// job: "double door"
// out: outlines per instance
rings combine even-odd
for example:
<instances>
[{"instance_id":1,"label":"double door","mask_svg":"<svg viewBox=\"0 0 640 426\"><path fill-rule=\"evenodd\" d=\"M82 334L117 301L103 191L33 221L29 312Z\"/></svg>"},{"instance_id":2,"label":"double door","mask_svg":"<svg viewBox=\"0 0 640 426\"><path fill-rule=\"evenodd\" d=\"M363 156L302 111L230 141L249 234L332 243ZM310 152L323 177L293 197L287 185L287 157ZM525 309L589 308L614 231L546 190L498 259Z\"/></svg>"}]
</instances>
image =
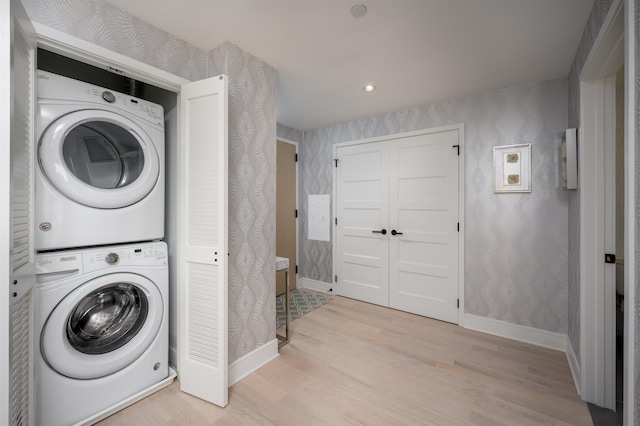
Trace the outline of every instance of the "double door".
<instances>
[{"instance_id":1,"label":"double door","mask_svg":"<svg viewBox=\"0 0 640 426\"><path fill-rule=\"evenodd\" d=\"M458 323L459 273L459 241L461 237L459 222L459 201L461 188L459 175L462 126L456 126L424 133L375 142L337 147L336 200L336 258L335 265L337 294L360 300L454 323Z\"/></svg>"}]
</instances>

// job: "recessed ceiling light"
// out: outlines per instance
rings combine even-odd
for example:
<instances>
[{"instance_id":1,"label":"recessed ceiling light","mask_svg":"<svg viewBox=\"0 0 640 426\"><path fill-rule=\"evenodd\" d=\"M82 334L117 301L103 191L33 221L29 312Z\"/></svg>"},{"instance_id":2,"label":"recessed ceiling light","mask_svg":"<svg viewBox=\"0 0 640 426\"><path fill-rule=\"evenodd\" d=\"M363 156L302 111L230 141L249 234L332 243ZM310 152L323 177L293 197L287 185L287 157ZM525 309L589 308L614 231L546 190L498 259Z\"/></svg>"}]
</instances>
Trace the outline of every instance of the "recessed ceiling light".
<instances>
[{"instance_id":1,"label":"recessed ceiling light","mask_svg":"<svg viewBox=\"0 0 640 426\"><path fill-rule=\"evenodd\" d=\"M372 92L376 90L376 86L372 85L373 84L368 84L363 87L363 91L366 92Z\"/></svg>"},{"instance_id":2,"label":"recessed ceiling light","mask_svg":"<svg viewBox=\"0 0 640 426\"><path fill-rule=\"evenodd\" d=\"M367 11L367 7L363 5L356 5L351 8L351 14L354 18L358 18L363 16L366 15Z\"/></svg>"}]
</instances>

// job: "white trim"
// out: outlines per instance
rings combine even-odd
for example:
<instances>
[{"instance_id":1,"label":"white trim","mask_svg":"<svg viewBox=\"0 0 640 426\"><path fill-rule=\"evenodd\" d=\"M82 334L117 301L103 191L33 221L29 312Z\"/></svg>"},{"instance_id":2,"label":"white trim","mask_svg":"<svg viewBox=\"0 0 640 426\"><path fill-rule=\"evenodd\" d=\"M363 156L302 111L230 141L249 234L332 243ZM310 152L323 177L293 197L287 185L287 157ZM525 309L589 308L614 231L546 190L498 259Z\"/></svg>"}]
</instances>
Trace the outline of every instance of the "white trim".
<instances>
[{"instance_id":1,"label":"white trim","mask_svg":"<svg viewBox=\"0 0 640 426\"><path fill-rule=\"evenodd\" d=\"M307 289L329 294L335 294L335 292L332 284L307 278L299 278L297 282L299 288Z\"/></svg>"},{"instance_id":2,"label":"white trim","mask_svg":"<svg viewBox=\"0 0 640 426\"><path fill-rule=\"evenodd\" d=\"M270 362L279 356L278 349L278 341L275 337L273 340L247 354L230 364L228 368L228 375L229 387L235 384Z\"/></svg>"},{"instance_id":3,"label":"white trim","mask_svg":"<svg viewBox=\"0 0 640 426\"><path fill-rule=\"evenodd\" d=\"M624 61L624 49L620 50L619 45L624 37L623 0L615 0L612 5L590 52L580 77L580 116L581 130L579 140L580 242L580 394L584 400L607 408L615 409L615 355L615 345L609 344L615 336L615 312L612 306L606 306L615 302L605 289L615 285L605 280L613 276L604 263L608 230L605 219L612 215L605 215L605 179L607 170L605 152L606 142L614 139L615 129L612 114L615 109L615 84L608 77L616 72Z\"/></svg>"},{"instance_id":4,"label":"white trim","mask_svg":"<svg viewBox=\"0 0 640 426\"><path fill-rule=\"evenodd\" d=\"M466 128L464 122L457 125L459 128L459 144L460 142L458 169L459 173L458 180L459 189L458 194L458 219L459 223L458 242L458 297L459 301L458 318L458 326L465 326L465 243L465 176Z\"/></svg>"},{"instance_id":5,"label":"white trim","mask_svg":"<svg viewBox=\"0 0 640 426\"><path fill-rule=\"evenodd\" d=\"M568 340L566 335L539 329L531 327L514 324L503 321L478 316L470 314L465 314L465 328L517 341L551 349L566 352L568 344Z\"/></svg>"},{"instance_id":6,"label":"white trim","mask_svg":"<svg viewBox=\"0 0 640 426\"><path fill-rule=\"evenodd\" d=\"M169 374L167 378L139 392L112 406L107 408L87 419L75 425L80 425L85 426L92 425L131 405L168 386L173 382L177 375L176 371L169 367Z\"/></svg>"},{"instance_id":7,"label":"white trim","mask_svg":"<svg viewBox=\"0 0 640 426\"><path fill-rule=\"evenodd\" d=\"M635 83L636 60L635 53L635 33L640 31L634 18L638 12L635 7L635 1L626 1L625 13L627 30L625 36L626 47L625 64L625 198L625 211L624 215L625 227L625 260L624 272L625 278L624 335L623 398L623 422L627 425L633 425L638 419L633 417L640 414L635 412L635 402L638 397L635 393L635 384L636 358L639 354L635 352L634 343L636 331L635 319L638 315L635 304L636 298L640 296L636 292L637 275L635 260L637 256L635 247L637 231L635 219L640 213L636 209L638 195L634 177L640 167L635 163L636 151L636 140L640 135L636 134L635 126L640 112L636 110Z\"/></svg>"},{"instance_id":8,"label":"white trim","mask_svg":"<svg viewBox=\"0 0 640 426\"><path fill-rule=\"evenodd\" d=\"M608 76L617 72L625 58L624 43L624 0L615 0L610 7L609 11L600 29L582 69L580 76L581 81L596 79Z\"/></svg>"},{"instance_id":9,"label":"white trim","mask_svg":"<svg viewBox=\"0 0 640 426\"><path fill-rule=\"evenodd\" d=\"M464 123L457 123L457 124L435 127L422 129L408 132L396 133L375 137L357 140L337 143L333 144L333 152L336 153L338 148L348 146L383 141L404 138L422 135L449 131L450 130L460 130L464 136Z\"/></svg>"},{"instance_id":10,"label":"white trim","mask_svg":"<svg viewBox=\"0 0 640 426\"><path fill-rule=\"evenodd\" d=\"M581 371L579 362L573 348L568 339L567 340L567 344L566 355L572 377L574 381L575 387L579 395L582 387L581 384Z\"/></svg>"},{"instance_id":11,"label":"white trim","mask_svg":"<svg viewBox=\"0 0 640 426\"><path fill-rule=\"evenodd\" d=\"M97 67L102 69L109 70L115 67L129 77L176 93L180 92L181 85L190 81L183 78L147 64L78 38L36 22L33 22L34 27L38 36L38 47Z\"/></svg>"}]
</instances>

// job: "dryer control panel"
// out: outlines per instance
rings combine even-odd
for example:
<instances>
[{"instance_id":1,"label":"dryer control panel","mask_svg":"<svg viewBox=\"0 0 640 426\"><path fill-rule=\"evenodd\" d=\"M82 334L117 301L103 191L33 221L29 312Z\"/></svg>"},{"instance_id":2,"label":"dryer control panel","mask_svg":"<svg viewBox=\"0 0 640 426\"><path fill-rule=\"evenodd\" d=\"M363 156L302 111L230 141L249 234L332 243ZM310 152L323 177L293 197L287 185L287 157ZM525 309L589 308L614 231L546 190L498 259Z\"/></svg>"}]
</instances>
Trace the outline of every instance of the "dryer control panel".
<instances>
[{"instance_id":1,"label":"dryer control panel","mask_svg":"<svg viewBox=\"0 0 640 426\"><path fill-rule=\"evenodd\" d=\"M37 70L37 84L38 102L69 101L80 104L85 103L98 104L105 108L112 108L116 110L124 111L159 127L164 127L164 110L162 106L139 98L122 93L41 70ZM87 105L88 109L92 105Z\"/></svg>"}]
</instances>

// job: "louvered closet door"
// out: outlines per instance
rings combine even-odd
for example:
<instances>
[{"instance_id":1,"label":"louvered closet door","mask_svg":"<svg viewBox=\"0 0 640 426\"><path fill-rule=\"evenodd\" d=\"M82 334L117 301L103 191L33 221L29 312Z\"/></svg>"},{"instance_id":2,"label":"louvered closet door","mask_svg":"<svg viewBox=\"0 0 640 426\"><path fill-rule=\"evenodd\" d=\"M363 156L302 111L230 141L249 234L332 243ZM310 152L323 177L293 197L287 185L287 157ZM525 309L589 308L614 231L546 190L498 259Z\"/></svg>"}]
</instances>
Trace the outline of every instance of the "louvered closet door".
<instances>
[{"instance_id":1,"label":"louvered closet door","mask_svg":"<svg viewBox=\"0 0 640 426\"><path fill-rule=\"evenodd\" d=\"M228 189L227 158L227 77L220 76L184 85L180 94L180 116L179 203L179 245L178 356L178 371L181 390L223 407L228 403L228 301L227 278L228 265L227 198Z\"/></svg>"},{"instance_id":2,"label":"louvered closet door","mask_svg":"<svg viewBox=\"0 0 640 426\"><path fill-rule=\"evenodd\" d=\"M33 189L34 108L35 100L34 86L36 38L33 28L19 0L0 1L0 94L0 134L0 236L0 266L3 290L0 294L0 403L0 424L27 425L35 423L31 400L33 375L31 366L32 338L32 289L35 283L35 255L33 241L34 220Z\"/></svg>"}]
</instances>

